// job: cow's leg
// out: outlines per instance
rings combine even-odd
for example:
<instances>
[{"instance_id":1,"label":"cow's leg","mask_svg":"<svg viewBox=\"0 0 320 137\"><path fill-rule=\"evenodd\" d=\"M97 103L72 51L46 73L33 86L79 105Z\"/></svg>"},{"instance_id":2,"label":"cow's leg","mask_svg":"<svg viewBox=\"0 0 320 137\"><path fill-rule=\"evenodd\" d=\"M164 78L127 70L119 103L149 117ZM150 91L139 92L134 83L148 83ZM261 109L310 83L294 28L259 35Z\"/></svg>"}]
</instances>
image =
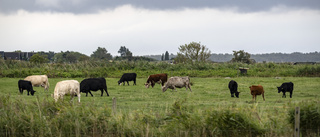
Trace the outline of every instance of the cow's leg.
<instances>
[{"instance_id":1,"label":"cow's leg","mask_svg":"<svg viewBox=\"0 0 320 137\"><path fill-rule=\"evenodd\" d=\"M105 89L104 89L107 95L108 97L109 95L106 87Z\"/></svg>"},{"instance_id":2,"label":"cow's leg","mask_svg":"<svg viewBox=\"0 0 320 137\"><path fill-rule=\"evenodd\" d=\"M101 93L101 96L103 96L103 88L100 89Z\"/></svg>"},{"instance_id":3,"label":"cow's leg","mask_svg":"<svg viewBox=\"0 0 320 137\"><path fill-rule=\"evenodd\" d=\"M91 94L92 98L93 97L93 93L92 95L91 91L88 92Z\"/></svg>"},{"instance_id":4,"label":"cow's leg","mask_svg":"<svg viewBox=\"0 0 320 137\"><path fill-rule=\"evenodd\" d=\"M27 89L27 94L29 97L29 91Z\"/></svg>"},{"instance_id":5,"label":"cow's leg","mask_svg":"<svg viewBox=\"0 0 320 137\"><path fill-rule=\"evenodd\" d=\"M78 99L79 104L80 102L80 98L81 94L79 93L77 93Z\"/></svg>"},{"instance_id":6,"label":"cow's leg","mask_svg":"<svg viewBox=\"0 0 320 137\"><path fill-rule=\"evenodd\" d=\"M22 88L19 88L19 91L22 95L23 93L23 92Z\"/></svg>"},{"instance_id":7,"label":"cow's leg","mask_svg":"<svg viewBox=\"0 0 320 137\"><path fill-rule=\"evenodd\" d=\"M188 85L187 85L190 90L190 92L192 92L190 84L188 82Z\"/></svg>"},{"instance_id":8,"label":"cow's leg","mask_svg":"<svg viewBox=\"0 0 320 137\"><path fill-rule=\"evenodd\" d=\"M132 85L136 85L136 79L132 80L134 81L134 84Z\"/></svg>"},{"instance_id":9,"label":"cow's leg","mask_svg":"<svg viewBox=\"0 0 320 137\"><path fill-rule=\"evenodd\" d=\"M286 98L285 92L283 92L283 94L282 98Z\"/></svg>"},{"instance_id":10,"label":"cow's leg","mask_svg":"<svg viewBox=\"0 0 320 137\"><path fill-rule=\"evenodd\" d=\"M86 94L86 98L88 94L88 93L87 91Z\"/></svg>"},{"instance_id":11,"label":"cow's leg","mask_svg":"<svg viewBox=\"0 0 320 137\"><path fill-rule=\"evenodd\" d=\"M127 81L128 87L129 85L129 81Z\"/></svg>"},{"instance_id":12,"label":"cow's leg","mask_svg":"<svg viewBox=\"0 0 320 137\"><path fill-rule=\"evenodd\" d=\"M263 99L265 102L264 94L263 92L262 95Z\"/></svg>"},{"instance_id":13,"label":"cow's leg","mask_svg":"<svg viewBox=\"0 0 320 137\"><path fill-rule=\"evenodd\" d=\"M290 98L292 98L292 90L290 93Z\"/></svg>"},{"instance_id":14,"label":"cow's leg","mask_svg":"<svg viewBox=\"0 0 320 137\"><path fill-rule=\"evenodd\" d=\"M231 91L231 97L234 97L234 95Z\"/></svg>"}]
</instances>

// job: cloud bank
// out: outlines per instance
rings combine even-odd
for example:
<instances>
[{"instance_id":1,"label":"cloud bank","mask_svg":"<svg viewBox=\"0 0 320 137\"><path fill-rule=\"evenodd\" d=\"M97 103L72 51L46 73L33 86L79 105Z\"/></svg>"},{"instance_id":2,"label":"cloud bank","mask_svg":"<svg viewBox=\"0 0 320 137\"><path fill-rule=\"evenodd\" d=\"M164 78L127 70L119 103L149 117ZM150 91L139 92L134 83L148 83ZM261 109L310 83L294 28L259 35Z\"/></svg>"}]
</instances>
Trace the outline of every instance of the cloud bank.
<instances>
[{"instance_id":1,"label":"cloud bank","mask_svg":"<svg viewBox=\"0 0 320 137\"><path fill-rule=\"evenodd\" d=\"M233 50L244 50L250 53L264 53L281 52L285 53L298 52L307 52L320 51L319 45L320 43L320 11L316 9L304 8L294 8L281 5L272 7L268 10L264 10L252 12L239 12L239 7L217 8L206 7L200 8L184 8L172 9L146 8L135 6L129 4L111 8L100 9L95 12L82 13L70 12L44 11L30 11L22 9L8 14L4 13L0 13L0 42L1 50L8 51L20 50L25 51L77 51L89 55L99 47L104 47L113 55L119 55L117 52L121 46L126 46L135 55L146 55L161 54L166 51L176 54L179 46L194 41L205 45L214 53L232 53ZM64 9L61 6L64 1L56 0L45 1L43 0L35 0L36 5L57 9ZM73 0L68 3L80 6L90 1L84 0Z\"/></svg>"}]
</instances>

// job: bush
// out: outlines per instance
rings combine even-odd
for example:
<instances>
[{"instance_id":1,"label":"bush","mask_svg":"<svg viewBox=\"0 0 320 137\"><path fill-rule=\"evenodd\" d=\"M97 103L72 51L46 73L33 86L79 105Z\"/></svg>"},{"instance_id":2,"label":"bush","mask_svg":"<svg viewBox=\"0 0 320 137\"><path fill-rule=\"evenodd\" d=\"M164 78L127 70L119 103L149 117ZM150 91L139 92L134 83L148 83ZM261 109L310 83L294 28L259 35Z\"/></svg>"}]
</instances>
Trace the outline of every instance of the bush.
<instances>
[{"instance_id":1,"label":"bush","mask_svg":"<svg viewBox=\"0 0 320 137\"><path fill-rule=\"evenodd\" d=\"M319 101L317 102L304 102L300 103L300 130L303 136L306 136L319 135L320 131L320 103ZM295 108L291 108L293 109L289 110L289 122L292 126L293 129L295 125Z\"/></svg>"}]
</instances>

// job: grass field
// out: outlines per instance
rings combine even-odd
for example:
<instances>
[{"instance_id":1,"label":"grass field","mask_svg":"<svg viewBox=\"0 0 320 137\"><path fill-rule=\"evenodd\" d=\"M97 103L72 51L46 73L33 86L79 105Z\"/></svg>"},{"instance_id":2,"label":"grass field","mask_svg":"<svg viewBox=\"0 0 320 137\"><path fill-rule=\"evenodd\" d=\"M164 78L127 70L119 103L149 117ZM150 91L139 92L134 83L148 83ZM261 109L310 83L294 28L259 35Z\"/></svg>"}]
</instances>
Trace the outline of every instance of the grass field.
<instances>
[{"instance_id":1,"label":"grass field","mask_svg":"<svg viewBox=\"0 0 320 137\"><path fill-rule=\"evenodd\" d=\"M106 78L108 90L110 96L108 98L104 92L104 97L100 97L101 92L92 92L95 97L91 97L90 94L86 98L84 93L81 94L81 107L104 109L112 110L112 98L115 97L117 101L117 113L114 119L126 116L130 120L137 120L134 115L145 114L142 119L148 116L159 118L168 117L168 114L173 112L176 106L188 109L187 113L193 113L198 115L191 115L191 118L197 117L201 122L201 116L208 116L210 111L217 111L230 110L237 112L250 111L246 114L254 118L259 127L268 130L262 135L269 136L291 136L293 133L292 128L288 121L288 111L294 107L310 102L315 102L319 104L320 98L319 94L320 84L320 77L282 77L278 79L271 77L247 77L225 78L199 78L191 77L192 85L192 92L188 91L184 88L172 92L170 88L165 92L161 92L161 88L158 84L153 88L145 89L144 84L147 78L137 78L137 85L133 86L133 82L130 82L130 86L121 86L117 85L118 78ZM33 105L38 101L46 100L53 103L52 95L56 83L67 78L49 78L50 87L48 92L38 86L33 89L37 91L34 96L27 96L26 90L21 96L18 90L18 82L19 78L0 78L0 96L6 97L10 95L10 100L21 100L26 106ZM122 134L132 136L151 136L168 131L168 128L172 126L168 126L169 121L161 122L153 128L152 125L143 126L141 133ZM287 93L287 98L282 98L282 93L278 93L276 87L281 85L284 82L290 81L294 83L293 99L289 97L289 93ZM250 95L249 86L254 84L259 84L263 86L265 91L265 97L266 101L263 101L262 96L258 96L256 102L252 102L252 96ZM240 92L240 98L232 98L227 85L231 79L236 80L239 86L238 89ZM193 135L174 131L176 134L166 134L172 136L188 136ZM125 127L129 129L132 128L138 130L134 123L130 122L133 127ZM69 102L69 97L65 97L64 103ZM80 82L84 78L73 78ZM73 104L77 106L78 104L74 98ZM217 136L230 135L228 134L220 134ZM203 136L200 133L195 136Z\"/></svg>"}]
</instances>

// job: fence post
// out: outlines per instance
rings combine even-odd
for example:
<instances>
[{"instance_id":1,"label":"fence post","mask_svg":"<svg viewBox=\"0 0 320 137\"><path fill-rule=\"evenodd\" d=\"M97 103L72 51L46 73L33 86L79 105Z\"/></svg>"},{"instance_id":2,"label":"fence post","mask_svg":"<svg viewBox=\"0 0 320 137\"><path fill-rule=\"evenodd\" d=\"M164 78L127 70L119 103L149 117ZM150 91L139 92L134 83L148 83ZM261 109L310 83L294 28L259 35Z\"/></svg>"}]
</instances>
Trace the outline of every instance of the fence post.
<instances>
[{"instance_id":1,"label":"fence post","mask_svg":"<svg viewBox=\"0 0 320 137\"><path fill-rule=\"evenodd\" d=\"M295 135L293 136L297 137L300 137L300 127L299 129L300 123L300 107L296 107L295 110L295 127L294 131L295 129L294 133Z\"/></svg>"},{"instance_id":2,"label":"fence post","mask_svg":"<svg viewBox=\"0 0 320 137\"><path fill-rule=\"evenodd\" d=\"M116 98L114 97L112 98L113 102L112 109L114 114L116 114Z\"/></svg>"}]
</instances>

